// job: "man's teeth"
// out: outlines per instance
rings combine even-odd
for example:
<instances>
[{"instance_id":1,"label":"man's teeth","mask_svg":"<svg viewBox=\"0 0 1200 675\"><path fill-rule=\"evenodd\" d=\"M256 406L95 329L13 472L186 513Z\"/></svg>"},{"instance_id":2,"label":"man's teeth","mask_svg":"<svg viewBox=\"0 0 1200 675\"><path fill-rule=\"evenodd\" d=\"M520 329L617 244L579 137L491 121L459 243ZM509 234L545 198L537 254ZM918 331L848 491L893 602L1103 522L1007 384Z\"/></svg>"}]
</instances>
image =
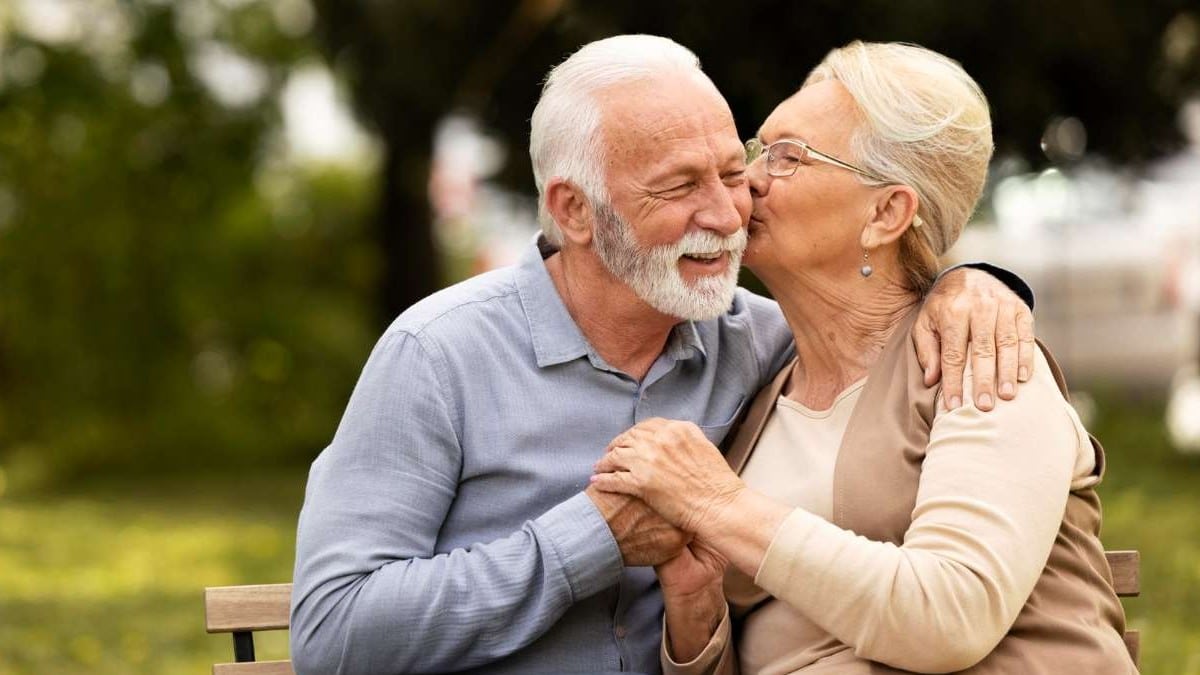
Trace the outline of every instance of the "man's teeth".
<instances>
[{"instance_id":1,"label":"man's teeth","mask_svg":"<svg viewBox=\"0 0 1200 675\"><path fill-rule=\"evenodd\" d=\"M723 252L718 250L717 252L707 253L693 253L685 254L685 257L700 260L713 260L721 256Z\"/></svg>"}]
</instances>

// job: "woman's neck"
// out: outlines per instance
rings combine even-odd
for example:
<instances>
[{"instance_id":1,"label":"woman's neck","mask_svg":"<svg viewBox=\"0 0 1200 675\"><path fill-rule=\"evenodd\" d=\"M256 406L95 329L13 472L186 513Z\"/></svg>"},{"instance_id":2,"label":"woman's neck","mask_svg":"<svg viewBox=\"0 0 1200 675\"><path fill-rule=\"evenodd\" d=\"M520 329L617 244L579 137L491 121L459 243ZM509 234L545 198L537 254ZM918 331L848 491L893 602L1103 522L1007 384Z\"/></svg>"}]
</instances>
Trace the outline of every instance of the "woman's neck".
<instances>
[{"instance_id":1,"label":"woman's neck","mask_svg":"<svg viewBox=\"0 0 1200 675\"><path fill-rule=\"evenodd\" d=\"M864 377L879 357L898 324L919 301L918 295L897 282L895 276L878 273L869 278L858 276L833 281L813 274L797 273L781 284L771 284L772 288L783 288L775 296L793 332L798 363L785 396L815 410L829 409L840 393Z\"/></svg>"}]
</instances>

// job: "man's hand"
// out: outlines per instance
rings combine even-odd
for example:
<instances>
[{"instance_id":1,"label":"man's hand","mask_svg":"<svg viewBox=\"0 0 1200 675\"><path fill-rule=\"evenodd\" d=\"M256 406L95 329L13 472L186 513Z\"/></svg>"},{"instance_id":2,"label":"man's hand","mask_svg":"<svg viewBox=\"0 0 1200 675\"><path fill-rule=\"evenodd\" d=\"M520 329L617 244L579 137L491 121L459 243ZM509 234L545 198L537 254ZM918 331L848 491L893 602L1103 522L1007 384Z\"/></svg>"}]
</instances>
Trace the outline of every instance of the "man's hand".
<instances>
[{"instance_id":1,"label":"man's hand","mask_svg":"<svg viewBox=\"0 0 1200 675\"><path fill-rule=\"evenodd\" d=\"M625 566L648 566L659 565L677 556L691 540L691 535L673 526L640 500L626 495L602 492L590 485L585 491L607 522L620 548Z\"/></svg>"},{"instance_id":2,"label":"man's hand","mask_svg":"<svg viewBox=\"0 0 1200 675\"><path fill-rule=\"evenodd\" d=\"M931 386L942 378L944 401L951 410L962 405L963 379L969 345L972 366L975 406L989 412L994 406L999 381L999 397L1008 400L1016 396L1016 383L1028 381L1032 372L1035 346L1032 313L1022 300L998 279L981 270L958 268L943 275L926 298L913 330L913 339L925 377L925 385Z\"/></svg>"}]
</instances>

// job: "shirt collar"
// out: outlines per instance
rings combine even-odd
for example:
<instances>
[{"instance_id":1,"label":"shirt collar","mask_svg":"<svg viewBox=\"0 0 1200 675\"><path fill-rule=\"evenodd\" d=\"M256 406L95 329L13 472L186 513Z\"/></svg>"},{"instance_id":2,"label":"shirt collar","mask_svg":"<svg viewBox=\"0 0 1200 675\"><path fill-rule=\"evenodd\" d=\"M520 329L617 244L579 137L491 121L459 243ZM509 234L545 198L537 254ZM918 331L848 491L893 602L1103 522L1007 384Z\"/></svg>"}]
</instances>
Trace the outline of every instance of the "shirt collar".
<instances>
[{"instance_id":1,"label":"shirt collar","mask_svg":"<svg viewBox=\"0 0 1200 675\"><path fill-rule=\"evenodd\" d=\"M516 281L519 295L529 324L536 360L540 368L567 362L585 356L602 362L598 355L593 355L591 347L568 312L543 261L557 250L539 234L523 254L517 266ZM706 357L707 353L695 321L685 321L676 325L669 336L664 352L675 361L686 360L696 356Z\"/></svg>"},{"instance_id":2,"label":"shirt collar","mask_svg":"<svg viewBox=\"0 0 1200 675\"><path fill-rule=\"evenodd\" d=\"M589 345L567 310L544 263L544 258L555 251L539 234L521 257L516 269L516 282L520 299L528 321L538 367L545 367L570 361L588 354Z\"/></svg>"}]
</instances>

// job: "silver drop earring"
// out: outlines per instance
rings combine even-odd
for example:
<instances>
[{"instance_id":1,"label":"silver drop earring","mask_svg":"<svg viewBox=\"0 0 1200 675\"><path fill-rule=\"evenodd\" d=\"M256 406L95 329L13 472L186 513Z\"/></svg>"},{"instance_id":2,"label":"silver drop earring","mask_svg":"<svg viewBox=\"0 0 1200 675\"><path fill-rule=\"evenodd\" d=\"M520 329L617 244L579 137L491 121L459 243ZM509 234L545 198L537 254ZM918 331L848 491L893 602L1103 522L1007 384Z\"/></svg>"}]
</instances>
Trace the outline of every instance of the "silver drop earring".
<instances>
[{"instance_id":1,"label":"silver drop earring","mask_svg":"<svg viewBox=\"0 0 1200 675\"><path fill-rule=\"evenodd\" d=\"M865 278L869 277L873 272L873 268L867 263L868 257L868 253L864 249L863 256L863 264L860 270L861 275Z\"/></svg>"}]
</instances>

